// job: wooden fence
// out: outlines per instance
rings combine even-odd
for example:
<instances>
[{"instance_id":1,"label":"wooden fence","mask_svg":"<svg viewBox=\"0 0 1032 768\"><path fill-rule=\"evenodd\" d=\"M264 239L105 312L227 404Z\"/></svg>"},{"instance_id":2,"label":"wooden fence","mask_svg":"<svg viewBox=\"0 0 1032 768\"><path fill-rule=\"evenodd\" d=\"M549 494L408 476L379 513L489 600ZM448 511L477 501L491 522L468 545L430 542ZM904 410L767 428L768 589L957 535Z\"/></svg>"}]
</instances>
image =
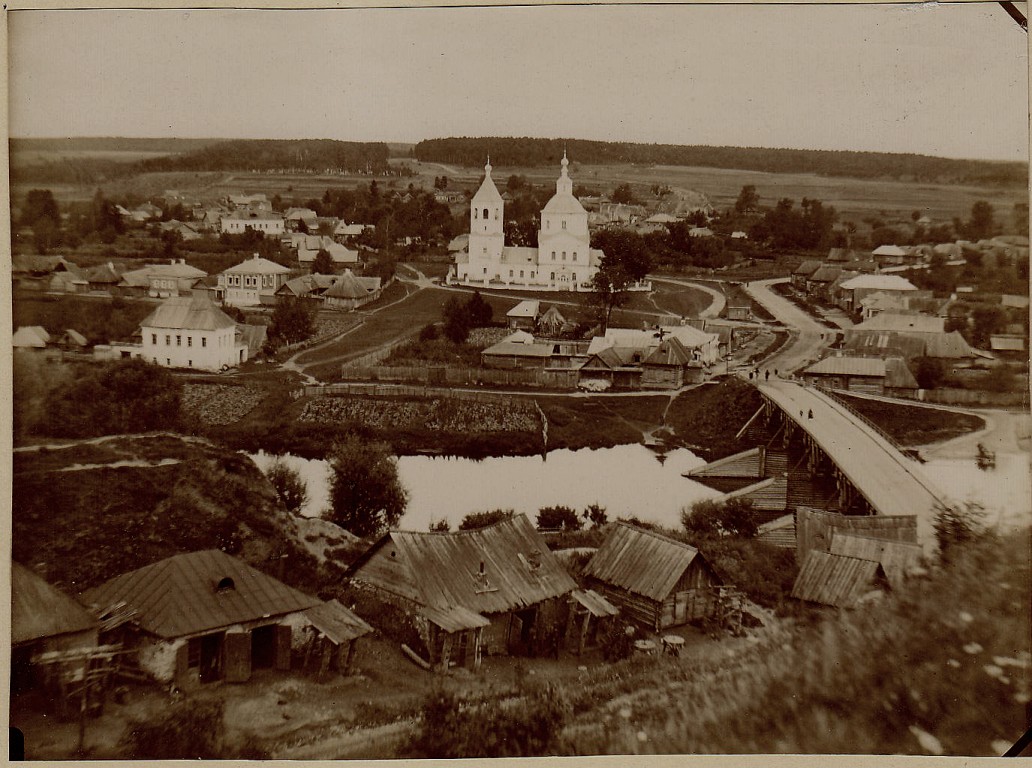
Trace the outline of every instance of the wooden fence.
<instances>
[{"instance_id":1,"label":"wooden fence","mask_svg":"<svg viewBox=\"0 0 1032 768\"><path fill-rule=\"evenodd\" d=\"M930 390L911 390L905 393L901 391L894 393L913 399L928 403L951 405L971 405L1001 407L1028 406L1029 396L1027 391L1011 392L994 392L953 388Z\"/></svg>"},{"instance_id":2,"label":"wooden fence","mask_svg":"<svg viewBox=\"0 0 1032 768\"><path fill-rule=\"evenodd\" d=\"M432 386L481 386L552 389L557 390L572 390L576 388L579 380L578 370L569 368L498 369L445 366L424 367L420 366L384 366L347 364L342 371L344 378L362 381L422 384Z\"/></svg>"}]
</instances>

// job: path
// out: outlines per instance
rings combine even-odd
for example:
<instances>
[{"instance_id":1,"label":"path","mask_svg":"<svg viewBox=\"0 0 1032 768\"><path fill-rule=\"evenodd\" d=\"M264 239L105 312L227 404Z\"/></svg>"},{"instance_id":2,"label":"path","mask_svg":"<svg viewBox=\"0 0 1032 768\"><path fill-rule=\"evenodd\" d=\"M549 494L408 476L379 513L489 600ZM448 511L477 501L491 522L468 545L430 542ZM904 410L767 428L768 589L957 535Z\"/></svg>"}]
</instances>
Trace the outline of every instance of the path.
<instances>
[{"instance_id":1,"label":"path","mask_svg":"<svg viewBox=\"0 0 1032 768\"><path fill-rule=\"evenodd\" d=\"M786 374L794 372L811 362L816 361L827 344L834 340L835 332L820 324L804 311L783 297L771 290L772 285L788 283L791 278L775 278L748 283L743 287L750 297L793 331L793 339L772 357L762 362L763 367L775 369Z\"/></svg>"},{"instance_id":2,"label":"path","mask_svg":"<svg viewBox=\"0 0 1032 768\"><path fill-rule=\"evenodd\" d=\"M850 483L879 515L913 515L917 517L918 542L927 548L934 545L933 523L937 508L943 499L942 493L923 474L916 463L906 458L881 434L828 395L814 388L782 380L772 380L757 385L761 394L776 405L805 432L809 434Z\"/></svg>"},{"instance_id":3,"label":"path","mask_svg":"<svg viewBox=\"0 0 1032 768\"><path fill-rule=\"evenodd\" d=\"M710 295L711 301L710 306L699 313L699 318L714 318L719 316L723 312L726 305L726 298L723 293L704 284L695 281L683 280L666 277L656 277L648 276L654 282L663 282L699 290Z\"/></svg>"}]
</instances>

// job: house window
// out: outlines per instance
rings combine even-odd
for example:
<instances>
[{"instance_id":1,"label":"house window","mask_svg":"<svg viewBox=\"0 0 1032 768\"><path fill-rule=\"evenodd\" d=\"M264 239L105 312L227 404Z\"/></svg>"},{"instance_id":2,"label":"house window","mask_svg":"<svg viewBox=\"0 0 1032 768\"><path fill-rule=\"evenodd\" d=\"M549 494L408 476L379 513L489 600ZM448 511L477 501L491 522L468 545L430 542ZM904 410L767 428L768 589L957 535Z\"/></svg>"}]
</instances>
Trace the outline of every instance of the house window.
<instances>
[{"instance_id":1,"label":"house window","mask_svg":"<svg viewBox=\"0 0 1032 768\"><path fill-rule=\"evenodd\" d=\"M165 342L166 346L170 346L171 344L171 336L166 334L165 338Z\"/></svg>"},{"instance_id":2,"label":"house window","mask_svg":"<svg viewBox=\"0 0 1032 768\"><path fill-rule=\"evenodd\" d=\"M485 266L483 269L483 273L485 276L487 272L487 268Z\"/></svg>"},{"instance_id":3,"label":"house window","mask_svg":"<svg viewBox=\"0 0 1032 768\"><path fill-rule=\"evenodd\" d=\"M177 347L181 346L181 343L182 339L181 335L176 335L176 343Z\"/></svg>"},{"instance_id":4,"label":"house window","mask_svg":"<svg viewBox=\"0 0 1032 768\"><path fill-rule=\"evenodd\" d=\"M562 229L566 229L566 224L567 224L566 220L562 220L561 227L562 225Z\"/></svg>"},{"instance_id":5,"label":"house window","mask_svg":"<svg viewBox=\"0 0 1032 768\"><path fill-rule=\"evenodd\" d=\"M555 272L551 272L550 275L550 279L554 281L555 277Z\"/></svg>"},{"instance_id":6,"label":"house window","mask_svg":"<svg viewBox=\"0 0 1032 768\"><path fill-rule=\"evenodd\" d=\"M152 345L157 345L157 334L152 334Z\"/></svg>"},{"instance_id":7,"label":"house window","mask_svg":"<svg viewBox=\"0 0 1032 768\"><path fill-rule=\"evenodd\" d=\"M509 271L509 276L511 279L514 275L514 272L511 268Z\"/></svg>"},{"instance_id":8,"label":"house window","mask_svg":"<svg viewBox=\"0 0 1032 768\"><path fill-rule=\"evenodd\" d=\"M170 359L166 358L166 366L171 366L171 362Z\"/></svg>"},{"instance_id":9,"label":"house window","mask_svg":"<svg viewBox=\"0 0 1032 768\"><path fill-rule=\"evenodd\" d=\"M479 218L478 217L479 212L478 209L474 208L473 211L474 220L475 219Z\"/></svg>"},{"instance_id":10,"label":"house window","mask_svg":"<svg viewBox=\"0 0 1032 768\"><path fill-rule=\"evenodd\" d=\"M524 276L524 270L520 270L520 277L523 278Z\"/></svg>"},{"instance_id":11,"label":"house window","mask_svg":"<svg viewBox=\"0 0 1032 768\"><path fill-rule=\"evenodd\" d=\"M556 259L556 252L554 251L551 252L551 257L554 262Z\"/></svg>"},{"instance_id":12,"label":"house window","mask_svg":"<svg viewBox=\"0 0 1032 768\"><path fill-rule=\"evenodd\" d=\"M201 638L193 638L188 641L187 666L193 669L200 667L201 653Z\"/></svg>"},{"instance_id":13,"label":"house window","mask_svg":"<svg viewBox=\"0 0 1032 768\"><path fill-rule=\"evenodd\" d=\"M482 249L482 253L486 255L487 252L486 247L483 247Z\"/></svg>"},{"instance_id":14,"label":"house window","mask_svg":"<svg viewBox=\"0 0 1032 768\"><path fill-rule=\"evenodd\" d=\"M573 252L572 256L572 260L576 262L577 260L577 252Z\"/></svg>"},{"instance_id":15,"label":"house window","mask_svg":"<svg viewBox=\"0 0 1032 768\"><path fill-rule=\"evenodd\" d=\"M206 347L206 343L207 341L206 337L201 337L201 346L203 347L201 348Z\"/></svg>"},{"instance_id":16,"label":"house window","mask_svg":"<svg viewBox=\"0 0 1032 768\"><path fill-rule=\"evenodd\" d=\"M572 280L575 284L576 283L577 277L576 273L575 273L573 274L572 275Z\"/></svg>"},{"instance_id":17,"label":"house window","mask_svg":"<svg viewBox=\"0 0 1032 768\"><path fill-rule=\"evenodd\" d=\"M562 253L562 259L564 262L567 258L567 254L564 250Z\"/></svg>"},{"instance_id":18,"label":"house window","mask_svg":"<svg viewBox=\"0 0 1032 768\"><path fill-rule=\"evenodd\" d=\"M489 216L489 212L487 208L483 208L483 218L488 220Z\"/></svg>"},{"instance_id":19,"label":"house window","mask_svg":"<svg viewBox=\"0 0 1032 768\"><path fill-rule=\"evenodd\" d=\"M187 345L188 347L192 347L192 336L188 336L187 339Z\"/></svg>"},{"instance_id":20,"label":"house window","mask_svg":"<svg viewBox=\"0 0 1032 768\"><path fill-rule=\"evenodd\" d=\"M532 271L530 273L530 278L534 278L536 272Z\"/></svg>"},{"instance_id":21,"label":"house window","mask_svg":"<svg viewBox=\"0 0 1032 768\"><path fill-rule=\"evenodd\" d=\"M188 360L188 367L192 367L192 360Z\"/></svg>"}]
</instances>

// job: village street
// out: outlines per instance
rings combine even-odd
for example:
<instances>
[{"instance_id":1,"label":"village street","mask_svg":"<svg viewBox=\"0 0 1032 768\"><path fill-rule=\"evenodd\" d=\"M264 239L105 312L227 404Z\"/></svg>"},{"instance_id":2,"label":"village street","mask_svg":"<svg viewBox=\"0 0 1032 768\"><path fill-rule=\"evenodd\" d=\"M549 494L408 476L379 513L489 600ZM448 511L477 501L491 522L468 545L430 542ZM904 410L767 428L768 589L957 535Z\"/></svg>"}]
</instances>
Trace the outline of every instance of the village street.
<instances>
[{"instance_id":1,"label":"village street","mask_svg":"<svg viewBox=\"0 0 1032 768\"><path fill-rule=\"evenodd\" d=\"M751 282L745 285L746 292L793 332L793 337L784 349L765 362L763 366L778 370L786 375L796 371L806 364L819 358L821 350L834 338L835 332L822 325L801 309L771 290L772 285L788 283L790 278L779 278Z\"/></svg>"}]
</instances>

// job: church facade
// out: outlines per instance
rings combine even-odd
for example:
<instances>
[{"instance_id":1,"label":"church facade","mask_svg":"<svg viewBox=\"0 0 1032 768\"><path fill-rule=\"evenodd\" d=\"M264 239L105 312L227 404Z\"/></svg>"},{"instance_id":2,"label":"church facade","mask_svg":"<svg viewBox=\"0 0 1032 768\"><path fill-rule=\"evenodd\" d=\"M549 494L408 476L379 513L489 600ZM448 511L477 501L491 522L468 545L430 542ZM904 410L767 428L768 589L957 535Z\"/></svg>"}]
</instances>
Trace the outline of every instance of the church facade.
<instances>
[{"instance_id":1,"label":"church facade","mask_svg":"<svg viewBox=\"0 0 1032 768\"><path fill-rule=\"evenodd\" d=\"M451 283L470 286L521 289L540 291L589 291L604 253L600 250L590 248L587 212L573 194L573 184L568 174L568 161L564 153L555 194L542 209L537 248L505 246L504 241L504 202L491 176L492 167L489 161L485 167L485 178L470 204L470 233L467 251L457 254L448 278Z\"/></svg>"}]
</instances>

